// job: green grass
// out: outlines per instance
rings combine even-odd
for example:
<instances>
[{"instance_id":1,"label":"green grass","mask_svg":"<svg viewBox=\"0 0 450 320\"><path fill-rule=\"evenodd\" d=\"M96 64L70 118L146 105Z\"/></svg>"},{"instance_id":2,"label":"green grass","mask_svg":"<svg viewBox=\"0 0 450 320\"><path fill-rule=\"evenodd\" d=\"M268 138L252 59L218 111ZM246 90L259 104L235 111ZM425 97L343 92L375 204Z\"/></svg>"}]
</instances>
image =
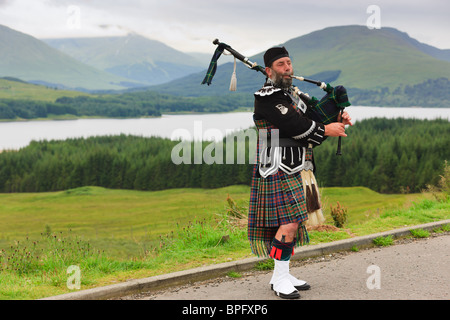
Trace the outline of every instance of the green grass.
<instances>
[{"instance_id":1,"label":"green grass","mask_svg":"<svg viewBox=\"0 0 450 320\"><path fill-rule=\"evenodd\" d=\"M95 187L85 187L60 192L24 194L0 194L0 250L0 265L3 269L0 273L0 299L33 299L70 292L67 286L67 266L78 265L82 271L81 289L107 285L131 279L147 277L205 265L246 258L251 256L247 240L246 230L227 214L229 196L236 202L234 208L245 212L248 205L249 186L232 186L225 188L209 190L195 189L179 189L151 192L120 190L111 190ZM348 209L349 219L346 226L336 231L310 231L311 244L333 241L425 222L449 219L450 203L433 200L431 195L381 195L365 188L331 188L322 190L323 200L329 203L339 202ZM325 214L328 224L333 223L325 206Z\"/></svg>"},{"instance_id":2,"label":"green grass","mask_svg":"<svg viewBox=\"0 0 450 320\"><path fill-rule=\"evenodd\" d=\"M378 237L373 240L373 243L378 246L389 246L393 244L394 242L394 240L392 236L390 234L389 236L383 237Z\"/></svg>"},{"instance_id":3,"label":"green grass","mask_svg":"<svg viewBox=\"0 0 450 320\"><path fill-rule=\"evenodd\" d=\"M433 231L433 232L438 233L442 233L449 232L450 230L450 224L448 224L441 227L432 229L434 230Z\"/></svg>"},{"instance_id":4,"label":"green grass","mask_svg":"<svg viewBox=\"0 0 450 320\"><path fill-rule=\"evenodd\" d=\"M430 236L430 232L426 230L422 229L415 229L410 231L413 237L418 238L426 238Z\"/></svg>"},{"instance_id":5,"label":"green grass","mask_svg":"<svg viewBox=\"0 0 450 320\"><path fill-rule=\"evenodd\" d=\"M90 241L113 255L127 258L136 255L150 244L158 240L159 235L164 235L174 230L177 223L181 225L187 224L191 221L203 219L224 211L228 193L241 203L248 201L248 187L242 186L235 186L221 189L202 190L194 189L179 189L151 192L147 192L127 190L111 190L98 187L84 187L60 192L42 193L30 193L0 194L0 218L2 222L0 226L0 242L23 239L27 236L36 237L48 226L55 232L72 230L72 232Z\"/></svg>"},{"instance_id":6,"label":"green grass","mask_svg":"<svg viewBox=\"0 0 450 320\"><path fill-rule=\"evenodd\" d=\"M0 99L20 99L27 100L44 101L53 102L57 99L61 97L89 96L89 94L83 92L66 90L58 90L40 85L37 85L29 83L4 79L0 78Z\"/></svg>"},{"instance_id":7,"label":"green grass","mask_svg":"<svg viewBox=\"0 0 450 320\"><path fill-rule=\"evenodd\" d=\"M114 283L132 278L140 278L213 263L219 263L240 258L243 251L248 251L248 245L246 241L246 230L233 225L233 220L227 219L223 213L213 218L191 222L186 225L177 225L175 232L161 237L158 245L138 256L128 259L118 259L110 256L79 237L73 236L71 232L67 233L62 232L54 233L48 229L40 235L40 240L27 238L23 241L14 241L12 245L0 251L0 299L32 299L69 292L67 270L68 266L77 266L81 271L81 288L87 288Z\"/></svg>"},{"instance_id":8,"label":"green grass","mask_svg":"<svg viewBox=\"0 0 450 320\"><path fill-rule=\"evenodd\" d=\"M330 214L330 206L336 207L336 202L339 201L343 206L348 208L347 224L355 224L364 222L380 215L381 212L387 209L396 208L402 208L406 206L410 206L413 202L425 196L424 194L381 194L364 187L354 187L350 188L322 188L322 201L326 216L328 221L333 221Z\"/></svg>"},{"instance_id":9,"label":"green grass","mask_svg":"<svg viewBox=\"0 0 450 320\"><path fill-rule=\"evenodd\" d=\"M165 235L175 230L177 224L184 225L192 221L210 217L223 212L227 206L226 200L228 193L241 207L248 204L249 186L233 186L219 189L176 189L152 192L125 190L113 190L96 187L84 187L60 192L0 194L0 244L29 237L37 237L48 226L55 232L72 230L73 233L92 242L114 256L129 258L146 249L146 245L154 244L160 235ZM358 224L377 216L386 208L409 206L412 201L422 198L423 194L405 195L382 195L365 188L325 188L323 192L324 212L328 222L332 221L328 204L334 204L338 201L348 208L347 225Z\"/></svg>"}]
</instances>

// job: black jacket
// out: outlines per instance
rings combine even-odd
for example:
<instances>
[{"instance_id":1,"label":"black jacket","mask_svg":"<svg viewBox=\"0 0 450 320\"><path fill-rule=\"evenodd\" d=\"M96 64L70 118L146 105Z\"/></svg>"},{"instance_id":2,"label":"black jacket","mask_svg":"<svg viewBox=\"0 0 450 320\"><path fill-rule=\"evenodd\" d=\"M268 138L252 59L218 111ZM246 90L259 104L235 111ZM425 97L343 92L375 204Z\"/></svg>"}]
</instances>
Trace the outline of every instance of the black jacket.
<instances>
[{"instance_id":1,"label":"black jacket","mask_svg":"<svg viewBox=\"0 0 450 320\"><path fill-rule=\"evenodd\" d=\"M324 124L309 119L306 115L308 108L302 100L288 92L279 88L274 87L270 83L266 83L261 89L254 94L255 98L254 111L254 119L259 120L264 119L274 126L279 129L279 134L280 138L291 138L301 143L306 146L310 144L314 147L321 144L325 139L325 128Z\"/></svg>"}]
</instances>

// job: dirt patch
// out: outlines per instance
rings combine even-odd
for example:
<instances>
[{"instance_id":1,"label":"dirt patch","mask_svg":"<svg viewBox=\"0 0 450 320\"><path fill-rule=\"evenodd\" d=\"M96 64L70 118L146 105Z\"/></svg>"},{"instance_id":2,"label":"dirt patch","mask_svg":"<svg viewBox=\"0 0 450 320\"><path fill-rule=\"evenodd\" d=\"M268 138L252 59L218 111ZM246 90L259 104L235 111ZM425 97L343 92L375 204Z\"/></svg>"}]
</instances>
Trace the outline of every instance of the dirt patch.
<instances>
[{"instance_id":1,"label":"dirt patch","mask_svg":"<svg viewBox=\"0 0 450 320\"><path fill-rule=\"evenodd\" d=\"M341 229L331 225L318 225L316 226L307 226L307 231L319 231L319 232L323 231L330 232L334 232L341 231Z\"/></svg>"},{"instance_id":2,"label":"dirt patch","mask_svg":"<svg viewBox=\"0 0 450 320\"><path fill-rule=\"evenodd\" d=\"M340 231L345 232L351 236L352 237L357 236L351 232L350 229L343 229L330 225L318 225L316 226L308 226L306 227L308 232L312 231L325 232L338 232Z\"/></svg>"}]
</instances>

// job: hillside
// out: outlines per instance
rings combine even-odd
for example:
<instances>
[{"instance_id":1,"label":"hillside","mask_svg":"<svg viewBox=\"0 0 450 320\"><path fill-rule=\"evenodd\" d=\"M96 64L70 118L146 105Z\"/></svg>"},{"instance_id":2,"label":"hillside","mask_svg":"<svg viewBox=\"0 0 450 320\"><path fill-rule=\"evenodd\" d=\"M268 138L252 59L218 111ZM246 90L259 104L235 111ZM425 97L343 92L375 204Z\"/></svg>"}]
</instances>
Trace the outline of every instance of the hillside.
<instances>
[{"instance_id":1,"label":"hillside","mask_svg":"<svg viewBox=\"0 0 450 320\"><path fill-rule=\"evenodd\" d=\"M450 62L439 60L423 51L412 44L412 40L404 33L392 28L386 28L370 30L365 27L355 26L329 28L311 33L305 36L288 41L284 45L295 53L294 60L294 68L300 72L307 75L330 70L342 70L337 80L349 87L364 89L371 89L379 87L395 87L400 84L413 85L420 83L425 79L433 79L450 76Z\"/></svg>"},{"instance_id":2,"label":"hillside","mask_svg":"<svg viewBox=\"0 0 450 320\"><path fill-rule=\"evenodd\" d=\"M0 99L14 99L42 101L53 102L62 97L66 97L89 96L89 94L77 91L63 90L25 82L15 78L7 78L0 78Z\"/></svg>"},{"instance_id":3,"label":"hillside","mask_svg":"<svg viewBox=\"0 0 450 320\"><path fill-rule=\"evenodd\" d=\"M118 76L149 85L154 85L170 81L204 69L204 65L198 60L190 55L176 50L158 41L146 38L137 34L130 33L126 36L118 37L78 38L58 39L44 39L43 41L53 47L83 63Z\"/></svg>"},{"instance_id":4,"label":"hillside","mask_svg":"<svg viewBox=\"0 0 450 320\"><path fill-rule=\"evenodd\" d=\"M331 83L344 85L354 97L355 102L361 101L374 105L381 103L392 105L413 105L430 106L435 104L426 100L435 97L446 101L448 107L450 86L444 81L445 85L428 91L426 99L418 103L416 97L411 98L411 87L420 98L424 87L428 86L428 81L444 83L435 79L450 78L450 51L438 49L418 42L404 33L392 28L383 28L379 30L370 30L363 26L343 26L323 29L288 41L282 44L287 47L293 61L295 74ZM228 63L218 67L217 72L211 86L200 86L206 72L197 73L162 86L155 86L148 89L163 92L180 92L194 96L209 95L227 95L233 64ZM264 81L263 75L251 70L239 62L237 72L238 86L237 92L251 93L258 89ZM304 91L322 97L322 92L313 85L296 81L295 83ZM249 58L252 61L263 64L263 52ZM216 48L212 44L211 55ZM380 101L384 94L386 98ZM219 39L226 43L226 39Z\"/></svg>"},{"instance_id":5,"label":"hillside","mask_svg":"<svg viewBox=\"0 0 450 320\"><path fill-rule=\"evenodd\" d=\"M5 26L0 25L0 77L15 77L30 82L48 85L54 87L67 88L85 90L111 90L122 89L140 84L118 76L110 74L86 65L64 54L33 37L11 29Z\"/></svg>"},{"instance_id":6,"label":"hillside","mask_svg":"<svg viewBox=\"0 0 450 320\"><path fill-rule=\"evenodd\" d=\"M147 99L156 95L176 95L169 105L165 102L156 106L162 111L206 111L231 110L241 107L251 107L253 103L252 93L259 89L264 81L264 76L260 73L250 70L242 63L237 63L237 92L228 92L233 66L229 58L221 58L216 75L211 86L201 85L208 63L200 63L198 56L177 51L159 42L134 34L125 37L64 39L46 40L53 48L42 41L0 25L0 78L12 77L53 88L77 90L102 90L106 93L114 93L119 100L124 100L120 94L128 87L125 100L136 100L140 104L153 103ZM347 87L352 105L444 107L450 107L450 50L443 50L424 44L393 28L384 28L380 30L370 30L363 26L343 26L323 29L288 41L283 44L289 51L295 67L295 74ZM295 84L303 91L319 98L325 93L313 85L295 80ZM0 98L17 99L21 97L5 89L0 94ZM249 58L259 64L263 63L262 53ZM140 116L139 112L126 112L126 116ZM183 103L174 103L181 97L187 100ZM127 109L133 108L133 103L125 103ZM211 56L216 47L211 43ZM9 112L9 118L14 117L13 112ZM204 107L205 102L210 104L209 108ZM60 51L69 52L72 57ZM66 97L74 97L70 92ZM159 114L152 111L151 115Z\"/></svg>"}]
</instances>

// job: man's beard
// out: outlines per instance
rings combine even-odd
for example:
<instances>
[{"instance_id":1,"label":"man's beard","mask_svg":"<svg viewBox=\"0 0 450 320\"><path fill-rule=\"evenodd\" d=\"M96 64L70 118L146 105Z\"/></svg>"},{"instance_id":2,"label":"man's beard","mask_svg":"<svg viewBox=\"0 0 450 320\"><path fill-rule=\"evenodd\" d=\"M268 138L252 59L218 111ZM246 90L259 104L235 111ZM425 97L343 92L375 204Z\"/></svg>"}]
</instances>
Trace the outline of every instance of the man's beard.
<instances>
[{"instance_id":1,"label":"man's beard","mask_svg":"<svg viewBox=\"0 0 450 320\"><path fill-rule=\"evenodd\" d=\"M292 75L292 73L287 74L289 73L284 74L278 73L274 71L271 79L275 87L278 87L284 89L288 89L291 87L292 83L292 78L284 78L284 76L288 75Z\"/></svg>"}]
</instances>

